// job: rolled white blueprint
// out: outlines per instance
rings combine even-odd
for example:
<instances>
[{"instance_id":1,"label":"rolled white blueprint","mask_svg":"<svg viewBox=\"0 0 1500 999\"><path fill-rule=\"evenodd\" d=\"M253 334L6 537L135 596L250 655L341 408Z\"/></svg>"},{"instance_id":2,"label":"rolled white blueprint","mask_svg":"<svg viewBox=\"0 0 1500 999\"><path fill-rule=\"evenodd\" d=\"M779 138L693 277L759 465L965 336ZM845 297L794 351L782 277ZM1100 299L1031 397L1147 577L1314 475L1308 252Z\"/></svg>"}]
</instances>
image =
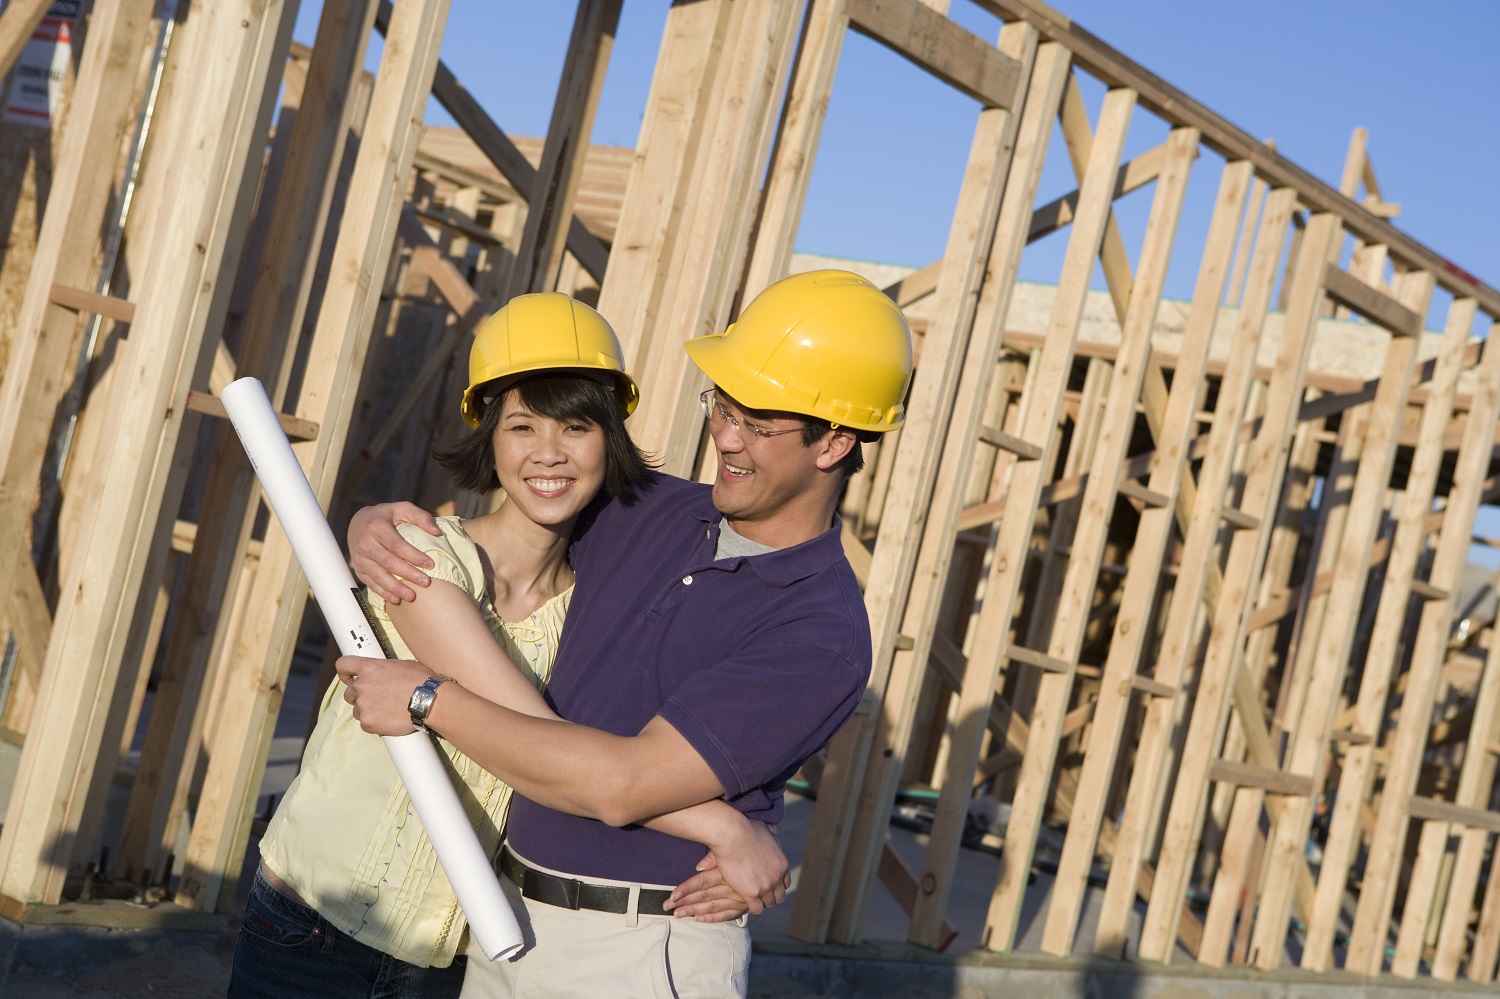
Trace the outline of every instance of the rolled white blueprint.
<instances>
[{"instance_id":1,"label":"rolled white blueprint","mask_svg":"<svg viewBox=\"0 0 1500 999\"><path fill-rule=\"evenodd\" d=\"M230 383L221 394L221 400L310 585L318 605L344 654L375 658L387 655L363 612L357 586L319 504L259 380L247 376ZM519 949L523 941L515 916L497 881L490 857L486 856L431 741L425 733L416 733L383 739L469 924L473 936L490 960L505 958Z\"/></svg>"}]
</instances>

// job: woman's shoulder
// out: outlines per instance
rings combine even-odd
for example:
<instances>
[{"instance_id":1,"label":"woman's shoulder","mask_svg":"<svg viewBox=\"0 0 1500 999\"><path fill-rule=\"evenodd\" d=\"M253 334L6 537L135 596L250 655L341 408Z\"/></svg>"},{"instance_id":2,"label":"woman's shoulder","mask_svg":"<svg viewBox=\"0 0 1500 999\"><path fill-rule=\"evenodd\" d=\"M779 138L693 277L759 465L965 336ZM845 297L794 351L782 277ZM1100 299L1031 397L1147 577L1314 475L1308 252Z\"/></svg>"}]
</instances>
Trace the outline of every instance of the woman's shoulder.
<instances>
[{"instance_id":1,"label":"woman's shoulder","mask_svg":"<svg viewBox=\"0 0 1500 999\"><path fill-rule=\"evenodd\" d=\"M471 580L483 578L483 569L476 544L464 531L462 518L455 516L442 516L435 518L440 534L436 537L415 524L399 524L397 530L406 541L433 558L440 568L444 562L450 563Z\"/></svg>"},{"instance_id":2,"label":"woman's shoulder","mask_svg":"<svg viewBox=\"0 0 1500 999\"><path fill-rule=\"evenodd\" d=\"M462 518L456 516L444 515L433 518L440 533L435 536L416 524L406 523L397 524L397 529L404 539L421 549L438 548L473 547L473 543L464 531Z\"/></svg>"}]
</instances>

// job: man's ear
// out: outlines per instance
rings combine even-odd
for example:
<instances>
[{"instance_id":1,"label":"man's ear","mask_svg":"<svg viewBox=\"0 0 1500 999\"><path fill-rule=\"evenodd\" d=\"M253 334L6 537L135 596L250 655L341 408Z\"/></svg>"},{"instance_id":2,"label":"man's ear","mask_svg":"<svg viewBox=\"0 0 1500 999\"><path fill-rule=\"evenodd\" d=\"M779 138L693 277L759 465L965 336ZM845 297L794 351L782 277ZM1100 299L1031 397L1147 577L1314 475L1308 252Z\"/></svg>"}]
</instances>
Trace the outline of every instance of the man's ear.
<instances>
[{"instance_id":1,"label":"man's ear","mask_svg":"<svg viewBox=\"0 0 1500 999\"><path fill-rule=\"evenodd\" d=\"M846 457L857 442L854 431L841 428L831 432L820 443L820 450L817 456L817 467L823 470L830 470Z\"/></svg>"}]
</instances>

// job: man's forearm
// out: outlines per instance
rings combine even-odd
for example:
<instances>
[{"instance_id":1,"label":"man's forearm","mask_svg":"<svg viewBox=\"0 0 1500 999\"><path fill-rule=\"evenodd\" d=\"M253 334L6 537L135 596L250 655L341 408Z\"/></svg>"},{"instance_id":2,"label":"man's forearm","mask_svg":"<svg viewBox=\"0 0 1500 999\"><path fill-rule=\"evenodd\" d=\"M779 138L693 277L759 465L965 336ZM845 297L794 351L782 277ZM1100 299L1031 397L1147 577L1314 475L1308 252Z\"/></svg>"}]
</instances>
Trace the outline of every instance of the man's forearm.
<instances>
[{"instance_id":1,"label":"man's forearm","mask_svg":"<svg viewBox=\"0 0 1500 999\"><path fill-rule=\"evenodd\" d=\"M718 797L722 791L706 765L669 725L656 718L640 736L624 737L567 722L532 717L490 702L453 682L440 688L427 723L461 751L523 795L547 807L615 825L627 825Z\"/></svg>"}]
</instances>

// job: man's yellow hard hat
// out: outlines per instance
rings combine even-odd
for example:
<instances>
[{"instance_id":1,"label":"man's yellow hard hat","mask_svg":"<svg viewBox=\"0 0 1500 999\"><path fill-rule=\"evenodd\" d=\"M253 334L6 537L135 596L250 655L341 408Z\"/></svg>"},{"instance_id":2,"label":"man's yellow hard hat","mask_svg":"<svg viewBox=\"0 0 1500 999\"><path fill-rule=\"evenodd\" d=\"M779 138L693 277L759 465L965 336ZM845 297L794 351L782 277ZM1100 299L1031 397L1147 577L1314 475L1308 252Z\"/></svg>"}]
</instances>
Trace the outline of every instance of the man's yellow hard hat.
<instances>
[{"instance_id":1,"label":"man's yellow hard hat","mask_svg":"<svg viewBox=\"0 0 1500 999\"><path fill-rule=\"evenodd\" d=\"M725 332L689 339L684 346L692 360L719 388L747 408L785 411L818 418L842 427L877 432L896 430L904 421L904 401L912 371L912 336L904 316L892 300L867 279L848 271L827 269L794 275L772 284L752 300Z\"/></svg>"},{"instance_id":2,"label":"man's yellow hard hat","mask_svg":"<svg viewBox=\"0 0 1500 999\"><path fill-rule=\"evenodd\" d=\"M469 384L461 399L461 413L469 427L479 427L486 395L498 395L506 386L491 383L521 375L553 370L600 372L612 383L624 414L628 416L638 404L638 388L624 368L620 343L610 324L596 310L561 293L547 292L517 296L491 316L477 334L470 353Z\"/></svg>"}]
</instances>

